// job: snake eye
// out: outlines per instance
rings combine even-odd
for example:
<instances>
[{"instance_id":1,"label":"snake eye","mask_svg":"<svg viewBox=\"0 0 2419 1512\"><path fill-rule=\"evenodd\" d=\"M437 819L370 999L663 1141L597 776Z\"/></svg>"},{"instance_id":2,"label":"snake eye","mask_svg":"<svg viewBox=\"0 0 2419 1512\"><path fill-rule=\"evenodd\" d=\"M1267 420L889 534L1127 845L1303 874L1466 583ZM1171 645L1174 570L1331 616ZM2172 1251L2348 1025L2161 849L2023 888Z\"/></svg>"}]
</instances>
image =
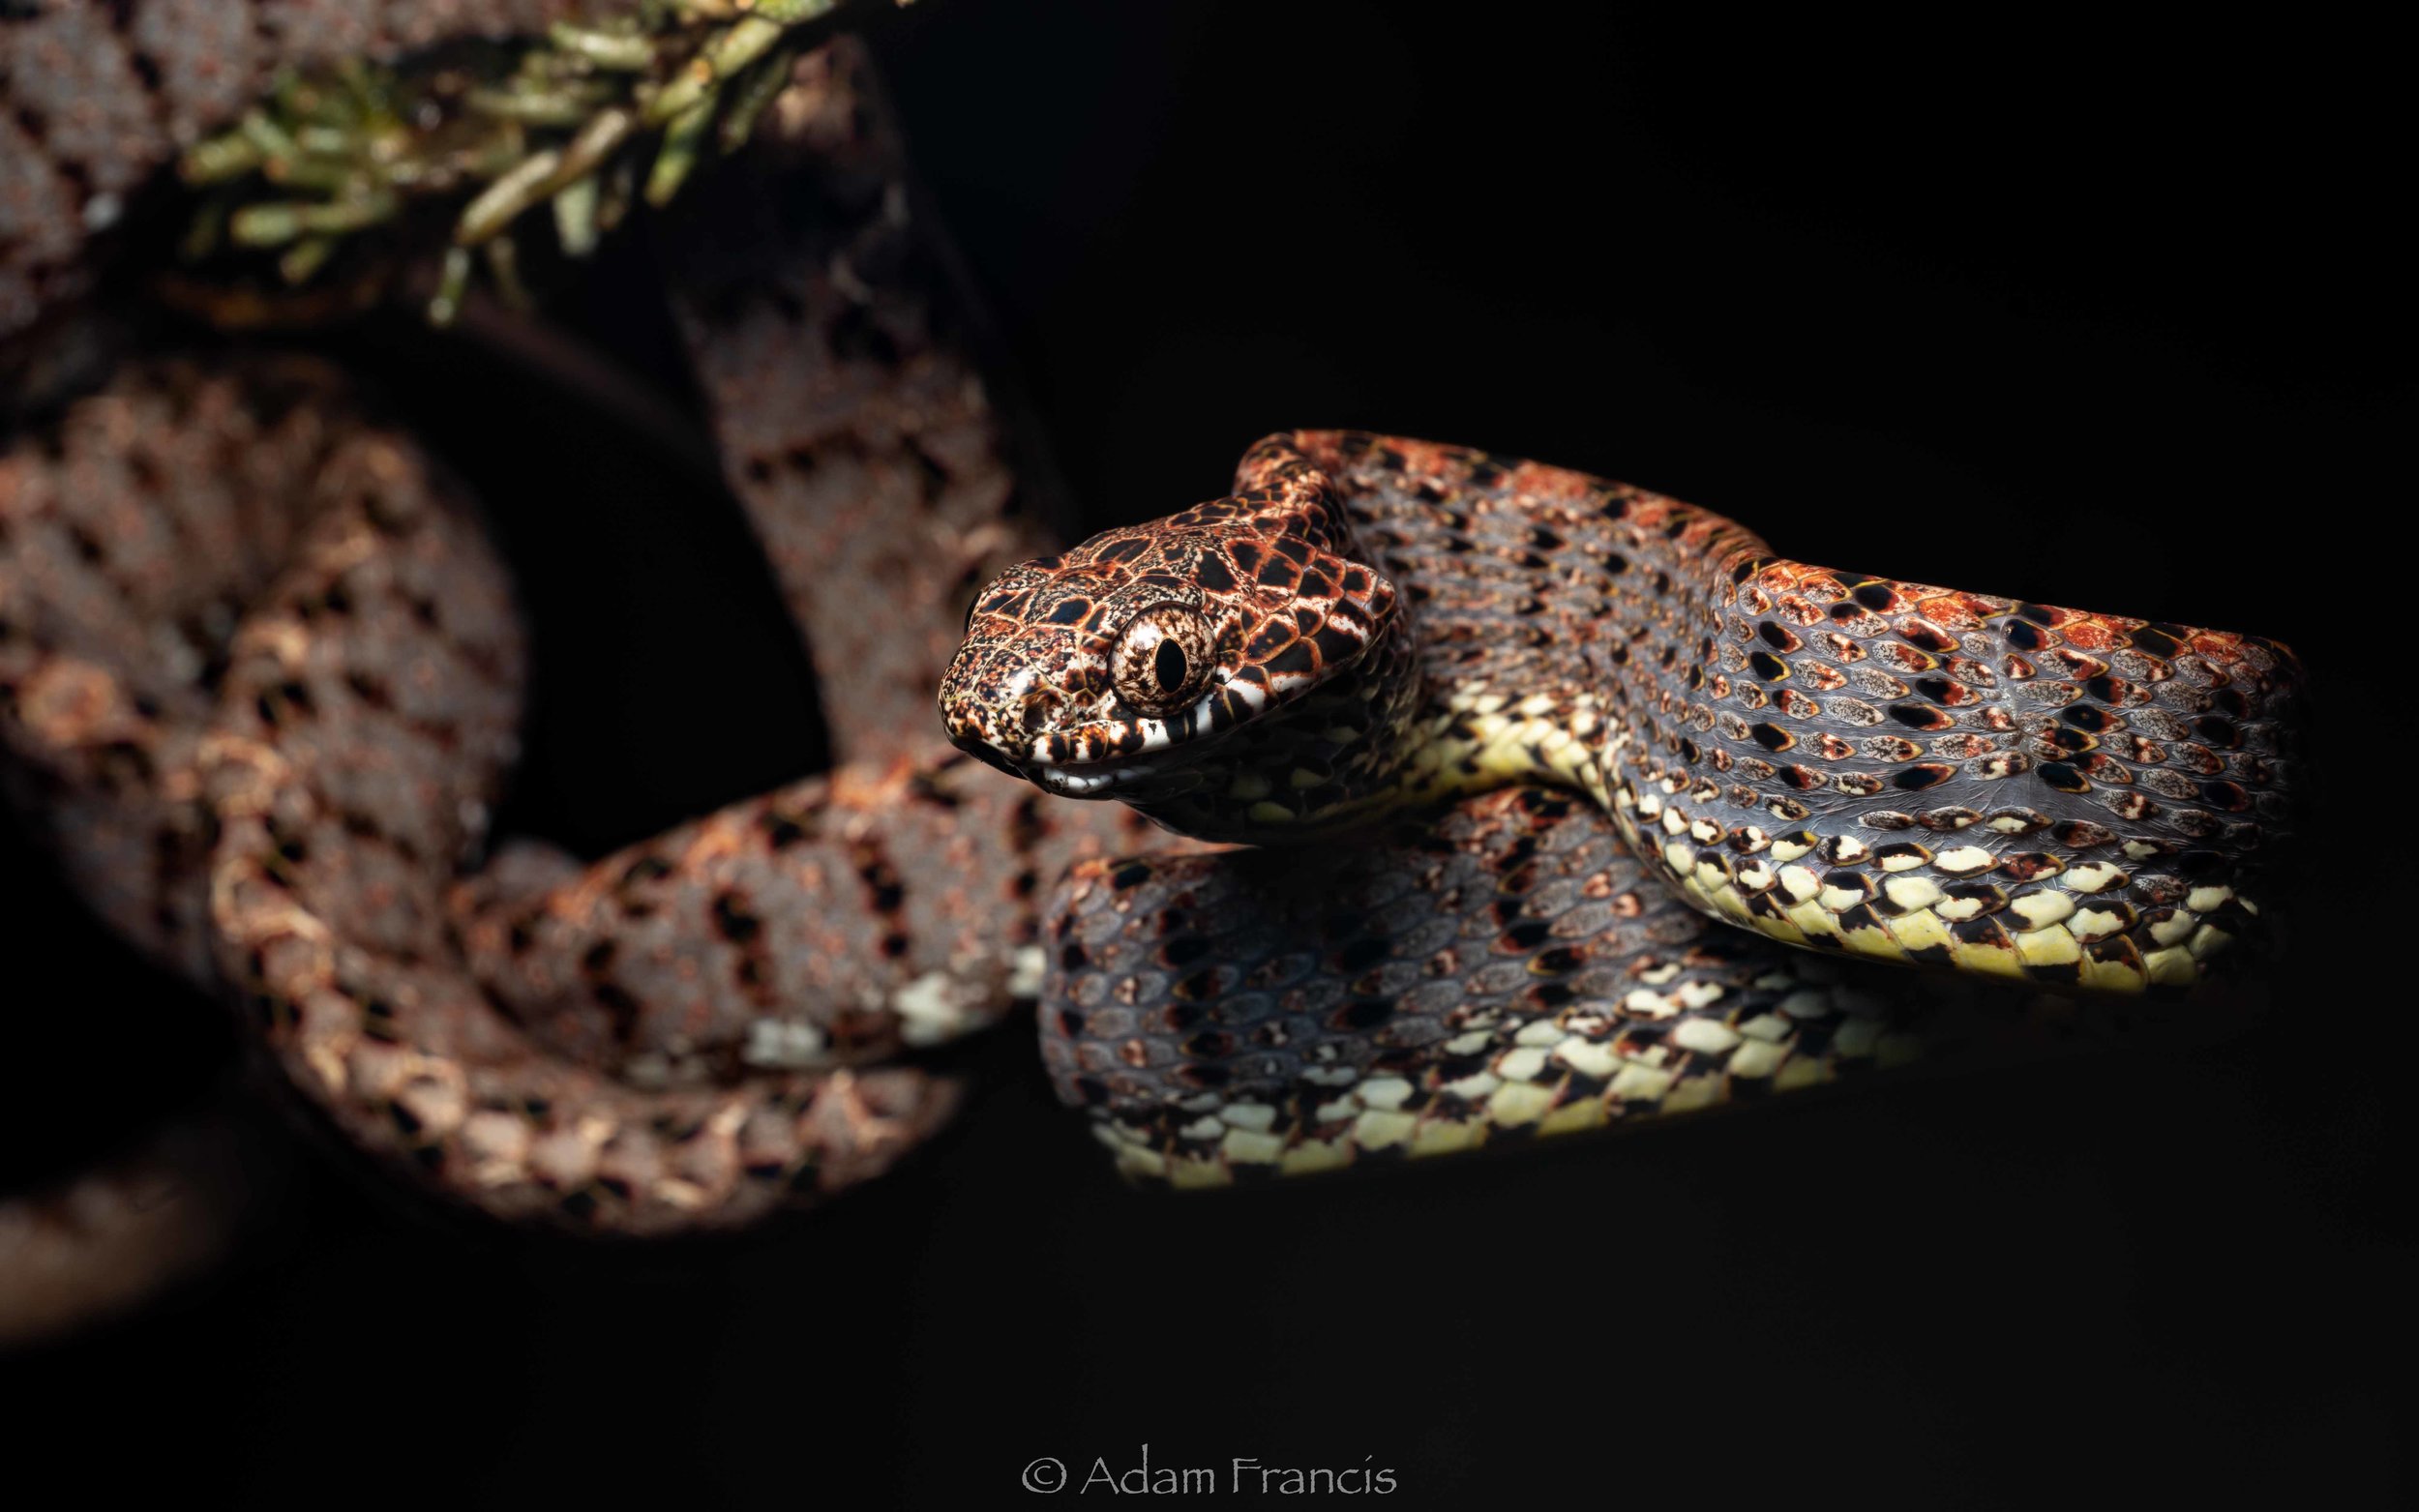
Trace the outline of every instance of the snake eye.
<instances>
[{"instance_id":1,"label":"snake eye","mask_svg":"<svg viewBox=\"0 0 2419 1512\"><path fill-rule=\"evenodd\" d=\"M1209 624L1198 612L1182 607L1170 605L1150 608L1135 616L1121 631L1112 655L1111 677L1117 697L1136 710L1154 717L1168 715L1193 702L1207 683L1213 665L1213 648Z\"/></svg>"}]
</instances>

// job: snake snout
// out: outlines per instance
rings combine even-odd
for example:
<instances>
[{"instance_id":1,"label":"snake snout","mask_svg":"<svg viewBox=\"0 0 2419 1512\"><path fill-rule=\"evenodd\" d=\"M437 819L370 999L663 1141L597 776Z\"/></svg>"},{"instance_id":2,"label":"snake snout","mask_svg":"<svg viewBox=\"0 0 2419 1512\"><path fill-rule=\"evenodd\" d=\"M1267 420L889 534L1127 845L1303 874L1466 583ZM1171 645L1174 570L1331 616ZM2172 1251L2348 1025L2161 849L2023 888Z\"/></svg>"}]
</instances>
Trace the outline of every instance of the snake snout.
<instances>
[{"instance_id":1,"label":"snake snout","mask_svg":"<svg viewBox=\"0 0 2419 1512\"><path fill-rule=\"evenodd\" d=\"M953 747L1010 776L1023 777L1006 746L999 721L988 711L944 698L941 711L944 735Z\"/></svg>"}]
</instances>

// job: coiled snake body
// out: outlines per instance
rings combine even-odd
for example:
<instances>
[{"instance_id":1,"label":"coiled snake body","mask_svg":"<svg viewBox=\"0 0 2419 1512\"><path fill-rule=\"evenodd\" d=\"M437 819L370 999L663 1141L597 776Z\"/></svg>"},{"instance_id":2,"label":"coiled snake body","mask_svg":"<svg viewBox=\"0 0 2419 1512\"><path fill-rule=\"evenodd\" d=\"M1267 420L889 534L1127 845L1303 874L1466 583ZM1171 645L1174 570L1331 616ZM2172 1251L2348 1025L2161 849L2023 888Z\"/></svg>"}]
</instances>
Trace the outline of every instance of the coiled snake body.
<instances>
[{"instance_id":1,"label":"coiled snake body","mask_svg":"<svg viewBox=\"0 0 2419 1512\"><path fill-rule=\"evenodd\" d=\"M1508 785L1555 784L1480 800L1446 830L1484 864L1448 878L1398 852L1385 863L1429 878L1382 900L1402 926L1321 962L1336 992L1288 1015L1235 977L1118 979L1127 1000L1106 1013L1062 1015L1057 1059L1075 1098L1100 1107L1128 1164L1218 1180L1239 1165L1319 1169L1384 1146L1457 1147L1499 1126L1564 1128L1723 1100L1740 1082L1801 1085L1883 1050L1890 1024L1850 1025L1800 959L1706 937L1650 890L1783 944L2096 994L2195 985L2259 925L2261 860L2289 825L2297 667L2287 650L2256 637L2069 610L1807 566L1778 557L1731 520L1628 486L1455 448L1349 432L1296 432L1265 440L1242 460L1232 496L1012 569L978 596L940 704L958 746L1056 794L1122 800L1174 830L1218 840L1294 845ZM1244 888L1191 898L1176 962L1234 960ZM1386 1031L1424 993L1431 1009L1378 1060L1344 1052L1338 1041ZM1620 866L1575 808L1592 799L1641 865ZM1316 894L1263 869L1259 880L1290 901L1263 915L1269 929ZM1406 1080L1407 1049L1450 1063ZM1622 917L1655 924L1622 944Z\"/></svg>"},{"instance_id":2,"label":"coiled snake body","mask_svg":"<svg viewBox=\"0 0 2419 1512\"><path fill-rule=\"evenodd\" d=\"M371 1156L392 1181L505 1221L584 1234L659 1234L741 1226L875 1176L948 1120L963 1079L901 1055L987 1025L1032 990L1046 884L1074 860L1151 843L1133 817L1039 801L944 748L928 706L970 585L1048 539L1007 467L1000 422L971 362L862 51L845 38L807 56L700 234L682 240L674 305L737 493L818 664L838 767L584 866L539 845L495 846L485 831L518 743L526 653L506 573L463 485L322 361L273 353L129 357L70 401L32 408L0 454L0 733L19 812L96 909L139 948L232 1001L312 1124ZM217 1243L218 1145L176 1140L90 1178L0 1204L0 1339L56 1328L138 1291ZM900 609L895 624L854 608L870 590Z\"/></svg>"},{"instance_id":3,"label":"coiled snake body","mask_svg":"<svg viewBox=\"0 0 2419 1512\"><path fill-rule=\"evenodd\" d=\"M1001 424L965 354L859 55L844 43L801 58L750 163L776 190L725 194L676 252L674 299L728 468L814 652L842 766L587 865L485 833L516 742L523 653L506 580L461 488L403 433L365 413L325 366L275 356L132 361L96 395L36 412L0 456L0 717L19 803L99 911L143 948L229 997L314 1119L403 1182L505 1220L593 1234L738 1226L875 1175L947 1120L956 1081L913 1056L1039 996L1046 1062L1129 1172L1191 1185L1426 1152L1789 1090L1962 1047L2032 1044L2069 1018L1777 942L2108 992L2195 978L2252 926L2285 784L2290 660L2260 641L2024 606L1778 563L1718 518L1568 472L1356 434L1303 433L1253 452L1236 497L1013 571L973 604L971 643L950 663L967 590L1051 543L1010 486ZM184 133L225 123L242 91L134 108L148 75L171 93L226 71L110 66L116 26L165 46L155 8L47 12L9 37L121 75L122 132L84 131L75 91L0 128L49 131L0 188L0 312L13 327L87 282L75 186L128 186ZM1126 797L1150 816L1215 840L1335 838L1334 846L1203 853L1109 806L1055 803L941 746L929 710L937 685L956 742L1061 794ZM43 1266L75 1201L0 1205L0 1265ZM1770 935L1708 928L1689 905Z\"/></svg>"}]
</instances>

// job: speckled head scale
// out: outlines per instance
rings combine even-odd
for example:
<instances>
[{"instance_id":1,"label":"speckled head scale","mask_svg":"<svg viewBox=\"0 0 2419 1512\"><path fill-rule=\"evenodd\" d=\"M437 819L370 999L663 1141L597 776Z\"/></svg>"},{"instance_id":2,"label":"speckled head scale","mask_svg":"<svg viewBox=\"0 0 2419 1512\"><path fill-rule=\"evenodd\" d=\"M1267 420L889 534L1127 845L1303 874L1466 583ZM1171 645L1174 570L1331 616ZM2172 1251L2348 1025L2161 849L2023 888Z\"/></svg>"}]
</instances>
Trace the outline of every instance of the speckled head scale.
<instances>
[{"instance_id":1,"label":"speckled head scale","mask_svg":"<svg viewBox=\"0 0 2419 1512\"><path fill-rule=\"evenodd\" d=\"M1347 521L1325 476L1290 458L1246 461L1235 493L1150 525L1105 532L1060 555L1018 565L982 589L970 611L967 640L944 676L939 699L950 740L984 761L1066 797L1115 797L1197 834L1207 825L1239 838L1258 838L1257 829L1208 817L1257 798L1282 809L1269 821L1336 804L1358 763L1379 759L1371 732L1386 729L1417 686L1405 604L1389 579L1357 556ZM1215 811L1186 801L1187 794L1217 799Z\"/></svg>"}]
</instances>

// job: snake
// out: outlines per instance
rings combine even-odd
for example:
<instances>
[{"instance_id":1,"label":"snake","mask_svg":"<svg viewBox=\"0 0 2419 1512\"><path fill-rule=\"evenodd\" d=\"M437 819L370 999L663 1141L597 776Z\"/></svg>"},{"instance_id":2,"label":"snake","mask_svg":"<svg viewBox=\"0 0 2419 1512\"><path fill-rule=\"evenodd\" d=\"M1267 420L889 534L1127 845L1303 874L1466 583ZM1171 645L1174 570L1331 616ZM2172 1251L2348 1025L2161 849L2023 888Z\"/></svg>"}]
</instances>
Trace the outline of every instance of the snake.
<instances>
[{"instance_id":1,"label":"snake","mask_svg":"<svg viewBox=\"0 0 2419 1512\"><path fill-rule=\"evenodd\" d=\"M1806 951L2089 998L2186 993L2265 940L2266 882L2296 814L2303 672L2289 649L2265 637L2063 608L1800 563L1726 518L1634 487L1474 450L1355 431L1287 431L1249 450L1228 495L1010 569L978 594L938 702L956 747L1056 796L1120 802L1177 834L1280 849L1247 883L1182 862L1086 876L1044 1009L1060 1083L1132 1170L1198 1185L1480 1144L1499 1128L1551 1133L1700 1108L1919 1053L1924 1040L1880 1005L1919 995L1909 983L1817 984L1789 957ZM1300 851L1459 802L1450 821L1353 867L1347 888ZM1117 922L1119 888L1139 892L1101 962L1083 934L1085 908Z\"/></svg>"},{"instance_id":2,"label":"snake","mask_svg":"<svg viewBox=\"0 0 2419 1512\"><path fill-rule=\"evenodd\" d=\"M46 80L0 132L0 311L15 388L0 463L0 727L11 797L68 882L132 947L235 1009L264 1096L384 1187L503 1225L601 1240L746 1229L872 1180L949 1125L965 1089L946 1049L1035 1004L1044 1069L1129 1176L1185 1187L1319 1171L1682 1112L1902 1065L2060 1043L2102 1018L2024 987L2158 1001L2260 944L2259 864L2285 836L2296 667L2273 643L1834 574L1778 560L1719 517L1558 469L1352 432L1299 432L1253 450L1232 498L1067 548L1013 395L977 362L980 329L860 46L842 37L791 59L745 160L664 218L672 301L721 463L802 635L831 724L834 767L593 859L493 830L518 749L529 648L484 503L357 377L266 336L195 343L101 319L121 204L185 142L230 120L281 64L530 32L561 8L392 3L345 38L308 34L278 6L56 6L6 17L11 80ZM113 1278L2 1320L12 1337L73 1326L215 1251L226 1142L185 1132L89 1177L0 1205L0 1268ZM1946 986L1887 967L1950 965Z\"/></svg>"},{"instance_id":3,"label":"snake","mask_svg":"<svg viewBox=\"0 0 2419 1512\"><path fill-rule=\"evenodd\" d=\"M799 56L747 164L704 190L695 223L668 217L679 276L671 297L714 424L722 465L819 670L835 767L598 858L489 832L517 753L530 661L526 629L480 500L351 373L269 337L194 343L187 327L123 328L80 295L115 288L98 252L63 270L48 241L7 245L40 311L9 349L18 384L0 462L0 733L10 798L69 886L134 949L234 1008L254 1053L243 1098L284 1106L288 1122L408 1198L520 1229L622 1239L744 1228L870 1180L950 1123L965 1077L929 1054L1031 1000L1049 882L1075 861L1156 845L1141 820L1037 800L947 748L927 710L971 585L1050 540L1045 502L1019 487L1007 416L975 367L945 252L911 196L900 144L861 44L844 36ZM1 1335L49 1335L134 1301L224 1248L230 1141L200 1127L130 1147L119 1161L0 1202ZM17 58L140 38L144 20L70 8L9 34ZM105 180L79 154L125 142L60 125L30 162L66 192ZM420 21L476 31L500 21L434 7ZM870 585L900 609L900 628L860 612Z\"/></svg>"}]
</instances>

